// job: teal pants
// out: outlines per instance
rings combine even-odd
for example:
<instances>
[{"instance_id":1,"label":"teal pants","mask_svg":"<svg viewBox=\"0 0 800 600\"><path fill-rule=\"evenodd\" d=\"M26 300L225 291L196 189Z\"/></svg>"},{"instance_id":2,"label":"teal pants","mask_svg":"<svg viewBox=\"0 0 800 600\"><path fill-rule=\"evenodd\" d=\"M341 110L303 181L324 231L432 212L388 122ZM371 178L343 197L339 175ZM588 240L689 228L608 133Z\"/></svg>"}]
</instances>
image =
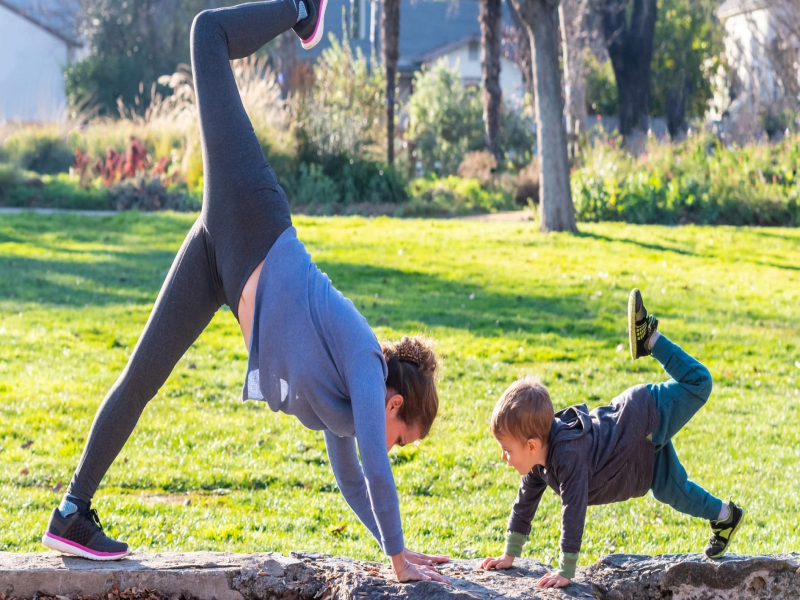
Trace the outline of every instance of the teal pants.
<instances>
[{"instance_id":1,"label":"teal pants","mask_svg":"<svg viewBox=\"0 0 800 600\"><path fill-rule=\"evenodd\" d=\"M707 401L712 390L712 379L707 368L661 334L652 351L652 356L657 359L671 378L666 382L647 386L655 400L660 420L659 427L652 433L652 440L655 446L655 462L651 491L656 499L680 512L708 520L717 520L722 507L722 502L688 479L686 471L680 462L671 440Z\"/></svg>"}]
</instances>

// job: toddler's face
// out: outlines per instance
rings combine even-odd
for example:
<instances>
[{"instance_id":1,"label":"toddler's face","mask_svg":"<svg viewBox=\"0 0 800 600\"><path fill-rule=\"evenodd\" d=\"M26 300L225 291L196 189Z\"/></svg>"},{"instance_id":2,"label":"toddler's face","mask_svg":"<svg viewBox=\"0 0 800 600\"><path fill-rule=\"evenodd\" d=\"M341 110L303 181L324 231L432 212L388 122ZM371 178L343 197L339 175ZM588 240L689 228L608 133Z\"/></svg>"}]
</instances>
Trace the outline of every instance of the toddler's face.
<instances>
[{"instance_id":1,"label":"toddler's face","mask_svg":"<svg viewBox=\"0 0 800 600\"><path fill-rule=\"evenodd\" d=\"M496 438L496 439L501 448L501 456L502 460L514 468L521 475L527 474L535 465L537 456L535 440L528 440L525 444L514 437L509 435L502 435Z\"/></svg>"}]
</instances>

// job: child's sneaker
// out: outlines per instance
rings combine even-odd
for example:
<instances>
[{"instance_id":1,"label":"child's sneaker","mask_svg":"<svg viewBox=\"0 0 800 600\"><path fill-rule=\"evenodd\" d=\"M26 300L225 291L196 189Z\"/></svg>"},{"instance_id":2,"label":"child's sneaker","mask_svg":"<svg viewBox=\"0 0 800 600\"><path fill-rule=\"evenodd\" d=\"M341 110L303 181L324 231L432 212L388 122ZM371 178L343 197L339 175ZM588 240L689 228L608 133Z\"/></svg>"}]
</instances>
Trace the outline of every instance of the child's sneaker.
<instances>
[{"instance_id":1,"label":"child's sneaker","mask_svg":"<svg viewBox=\"0 0 800 600\"><path fill-rule=\"evenodd\" d=\"M129 548L127 544L113 539L105 535L96 511L87 504L84 510L80 509L64 517L59 508L55 508L50 518L46 532L41 541L46 547L61 552L93 560L104 561L121 559L129 553Z\"/></svg>"},{"instance_id":2,"label":"child's sneaker","mask_svg":"<svg viewBox=\"0 0 800 600\"><path fill-rule=\"evenodd\" d=\"M312 48L317 45L322 38L324 31L324 22L325 12L327 5L327 0L296 0L299 11L299 20L293 27L295 32L301 40L302 47L307 50ZM308 16L303 16L305 11Z\"/></svg>"},{"instance_id":3,"label":"child's sneaker","mask_svg":"<svg viewBox=\"0 0 800 600\"><path fill-rule=\"evenodd\" d=\"M731 500L728 504L729 512L728 518L723 521L710 521L712 531L712 535L705 549L705 554L710 558L720 558L725 554L730 543L734 535L742 523L745 513L744 509L736 506Z\"/></svg>"},{"instance_id":4,"label":"child's sneaker","mask_svg":"<svg viewBox=\"0 0 800 600\"><path fill-rule=\"evenodd\" d=\"M631 292L629 297L628 314L628 326L630 350L631 356L633 360L643 356L647 356L651 354L651 350L649 345L649 341L653 333L657 330L658 320L652 315L648 315L646 308L644 306L641 294L638 289L634 288Z\"/></svg>"}]
</instances>

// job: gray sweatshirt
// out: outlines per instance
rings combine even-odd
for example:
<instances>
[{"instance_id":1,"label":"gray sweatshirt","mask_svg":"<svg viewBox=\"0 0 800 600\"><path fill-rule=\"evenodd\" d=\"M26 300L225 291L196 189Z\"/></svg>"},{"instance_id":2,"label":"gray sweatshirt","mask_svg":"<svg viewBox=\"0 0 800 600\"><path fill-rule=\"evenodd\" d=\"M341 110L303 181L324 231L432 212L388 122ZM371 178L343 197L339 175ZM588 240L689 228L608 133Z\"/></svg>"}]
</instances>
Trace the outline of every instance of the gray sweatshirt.
<instances>
[{"instance_id":1,"label":"gray sweatshirt","mask_svg":"<svg viewBox=\"0 0 800 600\"><path fill-rule=\"evenodd\" d=\"M645 495L651 487L656 450L649 437L659 424L656 403L645 385L638 385L627 390L611 401L610 405L598 407L589 412L585 404L568 407L556 413L550 435L545 467L536 466L523 477L508 522L507 550L521 549L519 534L527 536L544 490L549 486L560 496L562 504L562 520L560 546L562 554L561 573L571 578L582 542L587 506L618 502Z\"/></svg>"},{"instance_id":2,"label":"gray sweatshirt","mask_svg":"<svg viewBox=\"0 0 800 600\"><path fill-rule=\"evenodd\" d=\"M333 287L328 277L318 269L298 238L295 227L290 227L280 236L267 255L258 282L246 380L242 398L265 401L272 410L295 416L309 429L323 431L331 465L337 484L350 507L378 541L388 556L403 551L404 543L397 493L386 448L385 401L387 367L379 344L368 323L352 303Z\"/></svg>"}]
</instances>

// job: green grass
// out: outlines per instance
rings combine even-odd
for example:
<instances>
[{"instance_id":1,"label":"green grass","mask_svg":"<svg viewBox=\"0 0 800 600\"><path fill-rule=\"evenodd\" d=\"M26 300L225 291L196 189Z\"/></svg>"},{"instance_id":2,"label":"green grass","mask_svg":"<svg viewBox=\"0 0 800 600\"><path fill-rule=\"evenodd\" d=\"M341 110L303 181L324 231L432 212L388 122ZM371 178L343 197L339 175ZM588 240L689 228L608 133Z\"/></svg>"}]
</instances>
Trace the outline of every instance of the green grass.
<instances>
[{"instance_id":1,"label":"green grass","mask_svg":"<svg viewBox=\"0 0 800 600\"><path fill-rule=\"evenodd\" d=\"M428 440L392 453L408 547L466 558L498 553L519 477L505 465L487 427L493 404L507 385L523 373L540 373L558 407L584 402L597 407L633 384L664 379L655 360L630 361L626 348L625 313L629 288L639 286L665 334L709 365L716 387L707 405L674 441L692 479L721 496L733 495L750 513L732 551L750 554L800 549L800 427L800 230L582 224L580 236L540 234L529 224L346 218L296 218L299 233L323 271L361 309L381 339L422 331L436 338L443 358L440 416ZM0 550L36 551L49 514L69 481L97 407L126 362L193 215L128 213L110 217L1 215L0 224ZM107 530L141 550L219 550L243 552L304 549L376 559L381 553L335 489L321 436L260 403L239 401L247 353L231 312L223 309L145 411L136 431L107 475L95 501ZM700 551L709 532L706 524L657 503L650 497L589 509L581 565L608 552L658 553ZM560 508L555 494L546 491L526 554L546 561L557 554Z\"/></svg>"}]
</instances>

